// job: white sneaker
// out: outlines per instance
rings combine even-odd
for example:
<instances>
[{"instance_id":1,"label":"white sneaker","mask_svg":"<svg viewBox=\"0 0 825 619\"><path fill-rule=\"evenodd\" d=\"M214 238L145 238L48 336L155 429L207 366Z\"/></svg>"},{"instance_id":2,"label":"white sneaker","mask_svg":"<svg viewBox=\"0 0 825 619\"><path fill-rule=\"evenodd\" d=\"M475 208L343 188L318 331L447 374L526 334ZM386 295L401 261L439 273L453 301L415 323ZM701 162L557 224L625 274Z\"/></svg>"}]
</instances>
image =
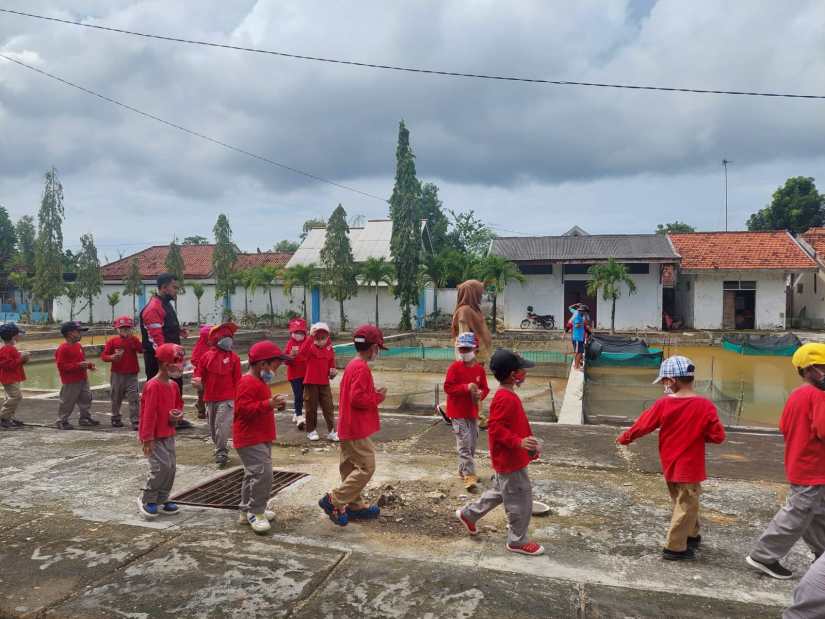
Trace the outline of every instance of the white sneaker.
<instances>
[{"instance_id":1,"label":"white sneaker","mask_svg":"<svg viewBox=\"0 0 825 619\"><path fill-rule=\"evenodd\" d=\"M256 533L262 534L268 532L271 528L269 521L265 516L265 514L248 514L248 521L252 528Z\"/></svg>"},{"instance_id":2,"label":"white sneaker","mask_svg":"<svg viewBox=\"0 0 825 619\"><path fill-rule=\"evenodd\" d=\"M320 438L319 433L318 435L317 431L313 431L309 433L308 432L307 439L311 441L318 441Z\"/></svg>"},{"instance_id":3,"label":"white sneaker","mask_svg":"<svg viewBox=\"0 0 825 619\"><path fill-rule=\"evenodd\" d=\"M276 516L275 512L266 509L263 515L266 519L267 521L271 522L275 520Z\"/></svg>"},{"instance_id":4,"label":"white sneaker","mask_svg":"<svg viewBox=\"0 0 825 619\"><path fill-rule=\"evenodd\" d=\"M293 414L292 420L295 425L297 425L299 422L299 417L297 414Z\"/></svg>"},{"instance_id":5,"label":"white sneaker","mask_svg":"<svg viewBox=\"0 0 825 619\"><path fill-rule=\"evenodd\" d=\"M336 431L334 431L327 434L327 440L337 442L340 440Z\"/></svg>"},{"instance_id":6,"label":"white sneaker","mask_svg":"<svg viewBox=\"0 0 825 619\"><path fill-rule=\"evenodd\" d=\"M302 414L301 416L297 416L296 420L296 424L299 431L304 431L305 429L305 418Z\"/></svg>"}]
</instances>

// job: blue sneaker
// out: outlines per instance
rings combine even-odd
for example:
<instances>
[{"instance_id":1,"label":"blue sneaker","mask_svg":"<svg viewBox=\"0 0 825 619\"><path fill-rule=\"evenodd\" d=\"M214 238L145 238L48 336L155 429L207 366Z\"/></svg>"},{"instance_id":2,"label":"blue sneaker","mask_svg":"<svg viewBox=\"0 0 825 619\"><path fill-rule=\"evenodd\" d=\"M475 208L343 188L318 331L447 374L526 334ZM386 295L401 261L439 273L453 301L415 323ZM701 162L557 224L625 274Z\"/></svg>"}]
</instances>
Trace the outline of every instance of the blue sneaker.
<instances>
[{"instance_id":1,"label":"blue sneaker","mask_svg":"<svg viewBox=\"0 0 825 619\"><path fill-rule=\"evenodd\" d=\"M334 507L330 498L329 494L325 494L318 502L319 505L329 517L334 524L341 526L346 526L348 522L348 515L346 509L340 510Z\"/></svg>"},{"instance_id":2,"label":"blue sneaker","mask_svg":"<svg viewBox=\"0 0 825 619\"><path fill-rule=\"evenodd\" d=\"M139 497L138 502L139 512L143 518L147 520L151 520L157 518L158 514L158 507L156 503L150 503L144 504Z\"/></svg>"},{"instance_id":3,"label":"blue sneaker","mask_svg":"<svg viewBox=\"0 0 825 619\"><path fill-rule=\"evenodd\" d=\"M369 520L378 518L380 514L380 508L376 505L372 505L365 508L354 510L348 507L347 512L348 518L351 520Z\"/></svg>"},{"instance_id":4,"label":"blue sneaker","mask_svg":"<svg viewBox=\"0 0 825 619\"><path fill-rule=\"evenodd\" d=\"M167 514L179 514L179 508L177 504L170 501L163 504L162 509L162 513Z\"/></svg>"}]
</instances>

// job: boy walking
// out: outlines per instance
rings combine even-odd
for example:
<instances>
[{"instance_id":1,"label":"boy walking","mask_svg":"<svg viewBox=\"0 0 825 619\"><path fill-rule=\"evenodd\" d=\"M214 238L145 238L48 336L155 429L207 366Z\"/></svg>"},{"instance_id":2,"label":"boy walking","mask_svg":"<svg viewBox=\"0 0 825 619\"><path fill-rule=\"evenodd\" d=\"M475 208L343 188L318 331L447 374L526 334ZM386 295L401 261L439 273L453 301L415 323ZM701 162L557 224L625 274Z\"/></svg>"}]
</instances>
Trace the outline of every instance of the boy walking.
<instances>
[{"instance_id":1,"label":"boy walking","mask_svg":"<svg viewBox=\"0 0 825 619\"><path fill-rule=\"evenodd\" d=\"M749 565L777 579L790 579L793 573L779 562L801 537L817 559L825 550L825 390L825 344L811 343L802 346L794 354L791 361L805 383L792 392L785 405L779 426L785 440L785 469L790 488L786 504L775 516L746 558Z\"/></svg>"},{"instance_id":2,"label":"boy walking","mask_svg":"<svg viewBox=\"0 0 825 619\"><path fill-rule=\"evenodd\" d=\"M302 318L295 318L289 322L288 328L290 336L284 351L289 358L287 362L287 378L293 390L294 411L293 420L300 431L305 430L305 422L303 412L304 386L304 379L306 372L306 360L298 356L306 338L307 324Z\"/></svg>"},{"instance_id":3,"label":"boy walking","mask_svg":"<svg viewBox=\"0 0 825 619\"><path fill-rule=\"evenodd\" d=\"M71 430L75 428L69 422L70 416L76 404L79 410L79 425L86 427L98 426L100 422L91 417L90 410L92 399L88 381L88 371L95 369L94 363L85 360L85 354L81 343L82 333L89 330L76 321L62 323L60 330L65 340L57 349L55 353L55 359L62 385L60 392L60 402L56 427L61 430Z\"/></svg>"},{"instance_id":4,"label":"boy walking","mask_svg":"<svg viewBox=\"0 0 825 619\"><path fill-rule=\"evenodd\" d=\"M478 422L480 402L488 396L489 389L484 369L476 360L477 342L475 335L471 332L459 334L456 341L457 360L450 365L447 371L444 384L444 390L447 395L446 415L455 434L459 463L458 471L467 491L474 491L478 483L474 460L478 436Z\"/></svg>"},{"instance_id":5,"label":"boy walking","mask_svg":"<svg viewBox=\"0 0 825 619\"><path fill-rule=\"evenodd\" d=\"M148 459L150 470L142 495L138 500L138 509L143 518L149 520L156 518L158 514L173 515L178 513L179 507L168 499L175 479L176 467L175 437L177 423L183 415L183 402L179 386L174 380L181 377L183 372L184 350L179 344L161 344L154 352L158 365L158 373L145 384L141 397L139 436L144 455Z\"/></svg>"},{"instance_id":6,"label":"boy walking","mask_svg":"<svg viewBox=\"0 0 825 619\"><path fill-rule=\"evenodd\" d=\"M238 327L233 323L224 323L215 327L210 331L209 342L212 348L203 354L198 365L204 390L204 398L211 437L215 446L215 461L219 468L225 467L228 461L228 441L231 436L235 401L235 393L241 377L241 358L233 351L234 335Z\"/></svg>"},{"instance_id":7,"label":"boy walking","mask_svg":"<svg viewBox=\"0 0 825 619\"><path fill-rule=\"evenodd\" d=\"M375 389L371 371L368 364L377 358L381 349L385 349L382 331L377 326L363 325L354 330L353 339L357 356L348 363L341 381L339 398L340 470L342 484L320 499L319 505L336 525L345 526L349 520L373 519L378 517L380 510L378 506L370 506L364 502L361 493L375 472L375 449L370 437L380 430L378 406L386 398L386 388Z\"/></svg>"},{"instance_id":8,"label":"boy walking","mask_svg":"<svg viewBox=\"0 0 825 619\"><path fill-rule=\"evenodd\" d=\"M709 399L697 395L693 390L695 366L687 357L673 356L663 361L655 383L662 383L666 395L659 399L637 419L633 426L618 437L617 443L625 445L659 428L659 450L662 469L673 505L672 519L662 557L667 560L693 560L701 541L699 517L699 498L701 491L701 482L707 478L705 467L705 442L722 443L725 439L725 431L718 418L716 407Z\"/></svg>"},{"instance_id":9,"label":"boy walking","mask_svg":"<svg viewBox=\"0 0 825 619\"><path fill-rule=\"evenodd\" d=\"M528 529L532 514L532 490L527 468L530 462L539 456L539 442L533 435L521 401L515 391L526 379L526 369L533 367L533 363L508 350L498 349L491 357L490 368L500 385L491 403L488 430L489 451L495 473L492 488L484 492L479 499L456 511L456 516L472 537L479 533L475 523L503 502L508 522L508 534L506 548L510 552L533 556L543 555L544 547L528 540Z\"/></svg>"},{"instance_id":10,"label":"boy walking","mask_svg":"<svg viewBox=\"0 0 825 619\"><path fill-rule=\"evenodd\" d=\"M317 409L320 404L328 432L327 439L331 441L339 441L335 426L334 412L330 379L335 377L337 373L335 366L335 356L330 337L330 330L326 323L320 322L313 325L310 330L310 337L303 345L296 359L306 362L306 369L303 384L303 391L306 407L305 411L307 436L310 441L316 441L320 438L317 431Z\"/></svg>"},{"instance_id":11,"label":"boy walking","mask_svg":"<svg viewBox=\"0 0 825 619\"><path fill-rule=\"evenodd\" d=\"M29 352L20 353L15 346L19 337L26 333L14 323L6 323L0 326L0 340L2 340L2 347L0 347L0 382L3 386L5 397L0 410L0 427L7 429L21 427L25 424L14 417L22 398L20 385L26 378L23 366L29 361Z\"/></svg>"},{"instance_id":12,"label":"boy walking","mask_svg":"<svg viewBox=\"0 0 825 619\"><path fill-rule=\"evenodd\" d=\"M116 428L123 427L120 411L123 400L127 400L129 407L130 421L132 430L137 431L139 423L138 365L138 355L143 349L141 340L133 334L134 320L128 316L122 316L115 319L113 323L114 328L118 331L118 335L107 340L101 355L101 361L111 363L110 392L112 408L111 426Z\"/></svg>"},{"instance_id":13,"label":"boy walking","mask_svg":"<svg viewBox=\"0 0 825 619\"><path fill-rule=\"evenodd\" d=\"M261 341L251 347L248 354L249 371L241 377L237 390L235 402L236 406L233 424L233 443L244 467L244 476L242 484L239 523L250 525L255 533L262 534L270 530L270 521L274 519L274 513L266 509L272 488L273 479L271 449L276 437L275 411L285 409L286 397L282 394L272 395L269 384L274 378L274 372L287 357L273 342Z\"/></svg>"}]
</instances>

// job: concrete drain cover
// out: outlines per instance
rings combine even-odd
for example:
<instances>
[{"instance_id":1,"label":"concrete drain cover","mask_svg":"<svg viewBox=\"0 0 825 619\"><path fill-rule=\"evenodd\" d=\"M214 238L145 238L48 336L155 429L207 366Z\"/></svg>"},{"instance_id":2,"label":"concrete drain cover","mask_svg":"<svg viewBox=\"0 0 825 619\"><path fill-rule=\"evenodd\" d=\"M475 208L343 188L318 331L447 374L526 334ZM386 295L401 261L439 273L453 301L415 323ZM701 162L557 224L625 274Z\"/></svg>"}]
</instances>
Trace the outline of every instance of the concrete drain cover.
<instances>
[{"instance_id":1,"label":"concrete drain cover","mask_svg":"<svg viewBox=\"0 0 825 619\"><path fill-rule=\"evenodd\" d=\"M243 468L239 467L196 486L180 492L170 497L172 501L184 505L216 508L223 509L237 509L241 499L241 486L244 473ZM304 473L273 470L273 482L270 497L274 496L287 487L308 475Z\"/></svg>"}]
</instances>

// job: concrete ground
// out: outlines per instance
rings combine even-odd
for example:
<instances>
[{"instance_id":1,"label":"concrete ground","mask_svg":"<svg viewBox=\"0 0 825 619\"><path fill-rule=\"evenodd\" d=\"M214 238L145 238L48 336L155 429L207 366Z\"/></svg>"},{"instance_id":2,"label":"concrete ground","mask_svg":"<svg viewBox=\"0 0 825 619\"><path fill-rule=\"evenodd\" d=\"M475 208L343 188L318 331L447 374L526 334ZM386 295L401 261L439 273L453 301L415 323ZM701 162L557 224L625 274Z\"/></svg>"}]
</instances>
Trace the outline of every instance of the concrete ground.
<instances>
[{"instance_id":1,"label":"concrete ground","mask_svg":"<svg viewBox=\"0 0 825 619\"><path fill-rule=\"evenodd\" d=\"M236 521L235 511L186 507L176 516L145 523L136 513L136 500L147 470L133 432L109 428L103 402L92 407L103 424L96 430L62 432L42 426L0 432L0 617L360 617L778 617L798 579L781 583L748 570L743 555L784 499L780 438L736 433L723 447L709 446L709 479L702 498L705 543L696 562L681 565L662 561L659 553L670 515L669 500L657 466L655 436L626 448L615 446L615 427L534 424L534 432L544 440L545 455L530 467L535 497L551 505L552 515L532 520L532 536L547 548L546 556L530 559L505 552L506 522L501 508L481 521L482 534L470 539L452 513L470 499L457 478L453 438L445 424L427 416L384 415L378 441L378 472L369 487L369 496L384 506L379 520L336 528L317 507L317 500L337 479L337 452L333 443L308 443L284 414L278 416L279 440L272 453L276 468L310 474L274 498L275 521L270 535L257 536ZM179 433L177 491L194 485L216 473L205 428L201 422L196 430ZM52 423L55 402L26 400L18 416L29 422ZM801 576L812 556L799 544L785 562ZM491 468L485 451L477 462L487 484Z\"/></svg>"}]
</instances>

